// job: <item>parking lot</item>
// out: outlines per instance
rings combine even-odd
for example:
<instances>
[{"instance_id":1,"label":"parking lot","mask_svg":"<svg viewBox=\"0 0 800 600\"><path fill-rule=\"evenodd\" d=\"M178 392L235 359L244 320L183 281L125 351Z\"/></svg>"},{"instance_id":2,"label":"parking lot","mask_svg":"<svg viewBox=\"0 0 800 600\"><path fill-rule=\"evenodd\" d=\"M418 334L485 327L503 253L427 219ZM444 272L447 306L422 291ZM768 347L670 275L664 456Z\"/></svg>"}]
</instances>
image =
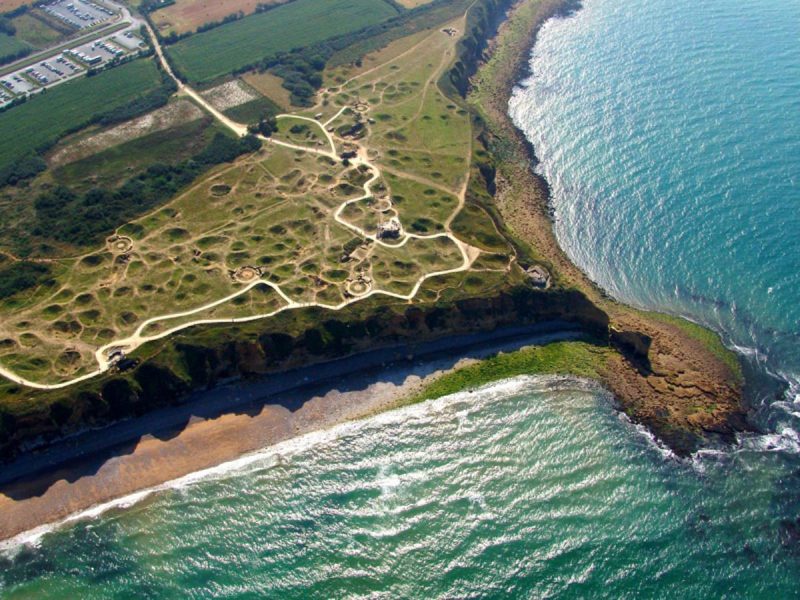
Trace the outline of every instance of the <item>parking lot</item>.
<instances>
[{"instance_id":1,"label":"parking lot","mask_svg":"<svg viewBox=\"0 0 800 600\"><path fill-rule=\"evenodd\" d=\"M112 42L110 37L83 44L68 51L67 54L92 67L100 65L115 58L119 58L127 54L127 50Z\"/></svg>"},{"instance_id":2,"label":"parking lot","mask_svg":"<svg viewBox=\"0 0 800 600\"><path fill-rule=\"evenodd\" d=\"M87 0L57 0L55 1L40 5L39 8L43 10L55 18L69 25L79 29L91 27L109 20L115 13L108 8L97 3Z\"/></svg>"},{"instance_id":3,"label":"parking lot","mask_svg":"<svg viewBox=\"0 0 800 600\"><path fill-rule=\"evenodd\" d=\"M18 97L40 91L45 88L84 74L88 68L97 68L116 58L121 58L146 46L132 27L80 45L18 70L0 78L0 108Z\"/></svg>"},{"instance_id":4,"label":"parking lot","mask_svg":"<svg viewBox=\"0 0 800 600\"><path fill-rule=\"evenodd\" d=\"M4 94L9 97L9 101L13 97L12 94L25 94L37 88L35 84L30 81L27 77L23 75L23 71L18 71L0 79L0 83L5 90Z\"/></svg>"},{"instance_id":5,"label":"parking lot","mask_svg":"<svg viewBox=\"0 0 800 600\"><path fill-rule=\"evenodd\" d=\"M132 30L128 29L111 37L111 42L129 51L137 51L145 46L144 42Z\"/></svg>"},{"instance_id":6,"label":"parking lot","mask_svg":"<svg viewBox=\"0 0 800 600\"><path fill-rule=\"evenodd\" d=\"M63 54L55 56L15 72L0 79L0 102L5 103L10 101L17 95L29 93L63 80L76 76L84 72L81 67L66 58Z\"/></svg>"}]
</instances>

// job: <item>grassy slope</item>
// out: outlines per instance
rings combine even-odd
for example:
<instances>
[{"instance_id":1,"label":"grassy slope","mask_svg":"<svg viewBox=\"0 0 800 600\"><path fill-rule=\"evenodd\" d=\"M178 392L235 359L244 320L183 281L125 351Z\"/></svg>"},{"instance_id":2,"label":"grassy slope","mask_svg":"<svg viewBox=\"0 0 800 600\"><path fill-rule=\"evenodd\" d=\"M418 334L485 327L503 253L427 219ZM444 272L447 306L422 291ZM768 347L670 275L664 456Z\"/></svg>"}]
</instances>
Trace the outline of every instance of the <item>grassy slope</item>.
<instances>
[{"instance_id":1,"label":"grassy slope","mask_svg":"<svg viewBox=\"0 0 800 600\"><path fill-rule=\"evenodd\" d=\"M125 104L135 97L156 88L161 82L160 75L152 60L137 60L89 78L82 78L56 87L32 98L25 104L0 114L0 168L7 166L21 156L80 126L96 113L110 110Z\"/></svg>"},{"instance_id":2,"label":"grassy slope","mask_svg":"<svg viewBox=\"0 0 800 600\"><path fill-rule=\"evenodd\" d=\"M613 352L610 348L594 345L584 342L556 342L544 346L530 347L511 353L503 353L444 375L429 383L420 393L408 399L408 403L437 398L480 386L487 383L521 375L542 374L570 375L595 379L599 377L598 366L604 363Z\"/></svg>"},{"instance_id":3,"label":"grassy slope","mask_svg":"<svg viewBox=\"0 0 800 600\"><path fill-rule=\"evenodd\" d=\"M395 16L398 12L382 0L297 0L284 6L219 27L204 33L194 35L167 49L176 65L191 81L198 82L210 80L272 55L302 46L306 46L374 24Z\"/></svg>"}]
</instances>

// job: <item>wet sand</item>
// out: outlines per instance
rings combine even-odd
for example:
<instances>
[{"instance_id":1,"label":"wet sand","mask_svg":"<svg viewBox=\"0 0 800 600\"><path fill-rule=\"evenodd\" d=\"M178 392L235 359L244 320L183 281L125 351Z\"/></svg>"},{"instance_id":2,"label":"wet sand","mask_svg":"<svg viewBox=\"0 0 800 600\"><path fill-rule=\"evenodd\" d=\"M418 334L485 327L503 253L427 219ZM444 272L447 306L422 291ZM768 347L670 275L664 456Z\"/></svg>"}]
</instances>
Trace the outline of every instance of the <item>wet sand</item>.
<instances>
[{"instance_id":1,"label":"wet sand","mask_svg":"<svg viewBox=\"0 0 800 600\"><path fill-rule=\"evenodd\" d=\"M459 336L411 347L385 349L267 377L257 381L235 383L198 395L183 405L57 443L43 453L30 456L0 468L0 541L44 525L58 522L76 513L220 464L293 437L390 409L438 376L501 351L511 351L531 345L582 337L573 327L559 322L534 327L509 329L469 336Z\"/></svg>"}]
</instances>

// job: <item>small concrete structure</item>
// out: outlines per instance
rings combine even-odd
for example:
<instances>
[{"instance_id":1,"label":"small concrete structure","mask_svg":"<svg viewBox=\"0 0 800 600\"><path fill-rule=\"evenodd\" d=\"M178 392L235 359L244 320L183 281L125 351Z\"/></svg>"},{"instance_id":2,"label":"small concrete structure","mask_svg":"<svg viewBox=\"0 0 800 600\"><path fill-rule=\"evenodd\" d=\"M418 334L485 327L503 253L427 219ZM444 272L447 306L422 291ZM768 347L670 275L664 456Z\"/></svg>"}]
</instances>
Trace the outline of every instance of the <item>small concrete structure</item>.
<instances>
[{"instance_id":1,"label":"small concrete structure","mask_svg":"<svg viewBox=\"0 0 800 600\"><path fill-rule=\"evenodd\" d=\"M400 222L395 218L391 218L390 220L378 225L377 237L381 239L399 239L402 229Z\"/></svg>"},{"instance_id":2,"label":"small concrete structure","mask_svg":"<svg viewBox=\"0 0 800 600\"><path fill-rule=\"evenodd\" d=\"M372 288L372 280L367 276L361 274L354 280L348 280L346 290L349 295L356 297L366 295Z\"/></svg>"},{"instance_id":3,"label":"small concrete structure","mask_svg":"<svg viewBox=\"0 0 800 600\"><path fill-rule=\"evenodd\" d=\"M118 254L129 254L133 248L133 240L127 236L111 235L107 240L107 245L112 252Z\"/></svg>"},{"instance_id":4,"label":"small concrete structure","mask_svg":"<svg viewBox=\"0 0 800 600\"><path fill-rule=\"evenodd\" d=\"M234 280L241 283L250 283L252 282L261 276L261 272L260 268L251 266L248 265L237 269L231 274Z\"/></svg>"},{"instance_id":5,"label":"small concrete structure","mask_svg":"<svg viewBox=\"0 0 800 600\"><path fill-rule=\"evenodd\" d=\"M126 358L126 355L123 347L113 347L108 349L106 354L108 363L112 365Z\"/></svg>"},{"instance_id":6,"label":"small concrete structure","mask_svg":"<svg viewBox=\"0 0 800 600\"><path fill-rule=\"evenodd\" d=\"M546 289L549 287L551 278L549 273L545 268L540 265L534 265L527 268L526 272L532 283L536 288Z\"/></svg>"}]
</instances>

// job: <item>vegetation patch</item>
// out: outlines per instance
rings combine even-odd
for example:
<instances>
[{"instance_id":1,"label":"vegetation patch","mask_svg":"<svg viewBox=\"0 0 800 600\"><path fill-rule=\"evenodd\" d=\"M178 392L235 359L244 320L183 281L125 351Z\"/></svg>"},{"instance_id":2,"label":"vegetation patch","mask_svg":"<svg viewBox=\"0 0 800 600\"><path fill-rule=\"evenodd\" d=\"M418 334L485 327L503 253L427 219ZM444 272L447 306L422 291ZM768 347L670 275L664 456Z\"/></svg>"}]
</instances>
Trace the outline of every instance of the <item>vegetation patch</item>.
<instances>
[{"instance_id":1,"label":"vegetation patch","mask_svg":"<svg viewBox=\"0 0 800 600\"><path fill-rule=\"evenodd\" d=\"M0 64L5 64L23 57L29 54L32 50L31 46L17 37L4 34L0 31Z\"/></svg>"},{"instance_id":2,"label":"vegetation patch","mask_svg":"<svg viewBox=\"0 0 800 600\"><path fill-rule=\"evenodd\" d=\"M0 267L0 299L4 299L49 281L51 277L51 270L46 264L26 262L16 262L6 266Z\"/></svg>"},{"instance_id":3,"label":"vegetation patch","mask_svg":"<svg viewBox=\"0 0 800 600\"><path fill-rule=\"evenodd\" d=\"M78 246L83 246L99 242L126 221L165 201L194 180L203 169L216 164L231 161L243 153L255 151L261 144L252 138L235 140L219 132L204 149L190 160L175 166L152 165L143 173L128 181L117 190L94 188L81 195L65 186L59 186L39 196L35 203L38 223L33 232L37 236L50 238Z\"/></svg>"},{"instance_id":4,"label":"vegetation patch","mask_svg":"<svg viewBox=\"0 0 800 600\"><path fill-rule=\"evenodd\" d=\"M255 123L266 116L276 114L282 111L280 107L266 97L258 97L255 99L225 110L224 114L233 120L240 123Z\"/></svg>"},{"instance_id":5,"label":"vegetation patch","mask_svg":"<svg viewBox=\"0 0 800 600\"><path fill-rule=\"evenodd\" d=\"M144 100L150 92L158 90L162 84L162 79L152 60L137 60L94 76L65 83L32 98L23 104L0 114L0 184L5 183L21 155L46 149L61 137L78 130L93 122L123 120L137 115L136 111L152 109L156 106L138 107L135 111L126 109L132 105L131 98Z\"/></svg>"},{"instance_id":6,"label":"vegetation patch","mask_svg":"<svg viewBox=\"0 0 800 600\"><path fill-rule=\"evenodd\" d=\"M205 82L235 71L281 52L286 52L298 47L311 45L339 35L345 34L382 21L396 15L397 11L383 0L296 0L272 10L229 23L206 32L194 35L171 46L168 51L180 73L193 82Z\"/></svg>"},{"instance_id":7,"label":"vegetation patch","mask_svg":"<svg viewBox=\"0 0 800 600\"><path fill-rule=\"evenodd\" d=\"M12 19L11 23L16 31L15 35L18 40L26 43L35 48L40 49L63 40L66 36L74 30L70 27L60 23L57 25L43 12L39 9L27 10L22 14Z\"/></svg>"},{"instance_id":8,"label":"vegetation patch","mask_svg":"<svg viewBox=\"0 0 800 600\"><path fill-rule=\"evenodd\" d=\"M182 126L185 130L188 123L203 118L204 114L194 103L182 99L133 119L88 135L67 136L46 156L51 167L67 164L91 156L108 149L165 130ZM151 154L160 153L160 148L150 139L147 144L151 147ZM170 132L170 137L180 137L180 129Z\"/></svg>"},{"instance_id":9,"label":"vegetation patch","mask_svg":"<svg viewBox=\"0 0 800 600\"><path fill-rule=\"evenodd\" d=\"M290 93L283 85L283 79L269 72L263 72L261 73L250 73L243 76L244 81L258 92L284 110L291 105Z\"/></svg>"},{"instance_id":10,"label":"vegetation patch","mask_svg":"<svg viewBox=\"0 0 800 600\"><path fill-rule=\"evenodd\" d=\"M569 375L593 379L597 379L606 362L614 353L609 347L583 342L556 342L547 345L524 348L516 352L502 353L490 358L443 375L426 386L417 394L404 402L409 404L474 389L489 383L522 375L549 374Z\"/></svg>"}]
</instances>

